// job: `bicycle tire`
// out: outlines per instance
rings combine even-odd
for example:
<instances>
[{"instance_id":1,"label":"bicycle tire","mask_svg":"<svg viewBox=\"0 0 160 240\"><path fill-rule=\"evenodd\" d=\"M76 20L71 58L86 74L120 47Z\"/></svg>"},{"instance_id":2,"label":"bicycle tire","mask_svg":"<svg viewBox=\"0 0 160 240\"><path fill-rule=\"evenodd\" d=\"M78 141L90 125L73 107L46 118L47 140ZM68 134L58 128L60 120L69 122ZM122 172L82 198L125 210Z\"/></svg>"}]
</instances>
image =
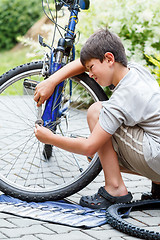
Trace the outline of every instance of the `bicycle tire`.
<instances>
[{"instance_id":1,"label":"bicycle tire","mask_svg":"<svg viewBox=\"0 0 160 240\"><path fill-rule=\"evenodd\" d=\"M127 217L129 216L130 211L137 211L155 209L160 209L160 200L152 199L154 200L142 200L129 203L125 204L115 204L109 207L106 212L107 219L107 223L111 225L114 228L118 230L131 236L136 237L141 239L154 240L160 240L160 234L159 232L149 231L149 230L138 227L130 223L129 223L122 218L122 217ZM121 214L122 212L127 214L125 214L121 217Z\"/></svg>"},{"instance_id":2,"label":"bicycle tire","mask_svg":"<svg viewBox=\"0 0 160 240\"><path fill-rule=\"evenodd\" d=\"M36 118L35 113L37 114L37 108L33 98L33 92L22 93L27 89L22 89L23 82L25 78L33 79L39 81L43 80L42 73L43 61L37 61L19 66L0 76L0 110L1 114L0 123L0 141L1 145L0 152L0 190L6 194L27 201L42 201L63 199L77 192L86 186L98 175L101 170L101 165L98 157L96 154L90 163L86 162L86 157L62 151L60 153L60 149L53 147L54 151L51 160L46 161L41 154L43 145L34 137L34 127ZM102 88L85 73L75 76L72 80L76 83L73 87L73 102L70 108L70 130L68 134L77 134L86 136L86 130L80 128L84 120L79 117L85 113L85 110L80 109L80 106L84 106L91 98L95 101L102 101L108 99ZM66 119L62 119L59 128L67 125ZM78 90L78 94L74 94L75 88L80 84L83 89ZM59 163L56 158L56 157L59 153ZM81 95L83 95L84 100L82 102ZM75 116L71 113L75 111ZM63 135L67 134L62 131ZM79 104L76 105L76 100Z\"/></svg>"}]
</instances>

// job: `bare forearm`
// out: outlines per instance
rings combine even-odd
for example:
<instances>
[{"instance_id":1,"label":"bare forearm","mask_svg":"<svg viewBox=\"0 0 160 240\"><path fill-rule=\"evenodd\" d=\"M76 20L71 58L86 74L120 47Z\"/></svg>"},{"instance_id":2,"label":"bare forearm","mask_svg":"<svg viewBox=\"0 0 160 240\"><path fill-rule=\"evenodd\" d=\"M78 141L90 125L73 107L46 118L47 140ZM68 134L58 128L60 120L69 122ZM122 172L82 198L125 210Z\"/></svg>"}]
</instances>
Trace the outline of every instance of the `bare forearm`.
<instances>
[{"instance_id":1,"label":"bare forearm","mask_svg":"<svg viewBox=\"0 0 160 240\"><path fill-rule=\"evenodd\" d=\"M111 135L107 133L100 127L99 123L97 123L94 129L88 138L73 138L62 136L55 134L54 134L48 129L44 127L40 127L39 125L36 125L35 130L35 135L39 141L40 141L46 144L50 144L59 148L61 148L67 151L73 152L79 154L85 155L87 156L91 156L97 152L101 147L106 142L111 138Z\"/></svg>"},{"instance_id":2,"label":"bare forearm","mask_svg":"<svg viewBox=\"0 0 160 240\"><path fill-rule=\"evenodd\" d=\"M89 154L88 147L88 139L82 138L73 138L56 135L53 135L51 140L50 143L52 145L65 150L71 152L88 156Z\"/></svg>"},{"instance_id":3,"label":"bare forearm","mask_svg":"<svg viewBox=\"0 0 160 240\"><path fill-rule=\"evenodd\" d=\"M59 134L54 134L48 129L44 127L40 127L39 125L36 125L35 130L35 135L39 141L40 141L46 144L50 144L59 148L63 149L67 151L73 152L78 154L87 155L88 157L88 151L89 147L87 147L89 142L88 143L88 139L84 138L73 138L57 135Z\"/></svg>"},{"instance_id":4,"label":"bare forearm","mask_svg":"<svg viewBox=\"0 0 160 240\"><path fill-rule=\"evenodd\" d=\"M59 84L61 82L65 79L79 74L84 72L86 70L84 66L81 63L79 59L76 60L69 63L59 70L49 77L47 80L49 80L55 85Z\"/></svg>"},{"instance_id":5,"label":"bare forearm","mask_svg":"<svg viewBox=\"0 0 160 240\"><path fill-rule=\"evenodd\" d=\"M81 63L79 59L76 60L71 62L60 69L52 75L47 79L38 84L35 90L34 99L37 103L38 108L41 104L42 104L51 96L54 91L55 87L64 80L68 78L79 74L85 71L85 69Z\"/></svg>"},{"instance_id":6,"label":"bare forearm","mask_svg":"<svg viewBox=\"0 0 160 240\"><path fill-rule=\"evenodd\" d=\"M95 127L91 134L90 134L88 138L84 138L80 137L81 138L74 138L66 137L54 134L55 135L51 135L50 141L49 144L53 145L68 151L83 155L90 156L94 155L101 147L106 142L111 138L111 135L107 133L100 127L99 122L98 122Z\"/></svg>"}]
</instances>

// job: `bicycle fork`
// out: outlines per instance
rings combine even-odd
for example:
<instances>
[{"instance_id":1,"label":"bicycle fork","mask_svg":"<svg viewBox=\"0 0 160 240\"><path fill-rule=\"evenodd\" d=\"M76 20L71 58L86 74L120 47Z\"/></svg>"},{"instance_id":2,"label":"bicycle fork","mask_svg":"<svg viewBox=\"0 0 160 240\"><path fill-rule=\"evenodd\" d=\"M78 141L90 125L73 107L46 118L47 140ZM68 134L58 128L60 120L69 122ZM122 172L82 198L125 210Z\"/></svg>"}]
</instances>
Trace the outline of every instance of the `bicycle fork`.
<instances>
[{"instance_id":1,"label":"bicycle fork","mask_svg":"<svg viewBox=\"0 0 160 240\"><path fill-rule=\"evenodd\" d=\"M57 130L56 129L56 123L57 119L61 117L63 111L60 111L62 98L64 86L64 81L59 84L56 87L53 94L52 95L46 102L45 108L42 117L42 119L44 123L43 125L46 127L50 128L53 131ZM62 67L62 60L64 55L65 47L65 39L61 38L58 43L58 45L57 49L53 52L51 51L50 70L49 74L51 75Z\"/></svg>"},{"instance_id":2,"label":"bicycle fork","mask_svg":"<svg viewBox=\"0 0 160 240\"><path fill-rule=\"evenodd\" d=\"M62 110L61 107L61 103L63 92L64 84L64 80L63 82L57 85L54 91L54 92L51 96L46 102L44 110L42 114L42 106L38 107L38 114L37 119L35 123L36 124L42 125L49 128L54 132L56 129L56 123L57 119L61 117L63 113L64 112L69 108L65 106ZM61 38L58 43L58 46L56 50L51 50L50 69L49 75L51 75L62 67L62 61L64 54L65 48L65 39ZM35 90L36 87L39 82L34 80L29 79L25 79L23 84L25 89Z\"/></svg>"}]
</instances>

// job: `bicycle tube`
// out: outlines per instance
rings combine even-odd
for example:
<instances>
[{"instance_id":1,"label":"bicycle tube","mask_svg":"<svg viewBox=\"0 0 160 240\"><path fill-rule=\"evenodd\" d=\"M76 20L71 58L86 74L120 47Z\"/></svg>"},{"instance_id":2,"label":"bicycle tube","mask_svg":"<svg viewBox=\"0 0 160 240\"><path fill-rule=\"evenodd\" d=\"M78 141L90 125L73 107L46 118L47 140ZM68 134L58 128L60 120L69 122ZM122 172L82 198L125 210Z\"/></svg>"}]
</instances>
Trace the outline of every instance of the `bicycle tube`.
<instances>
[{"instance_id":1,"label":"bicycle tube","mask_svg":"<svg viewBox=\"0 0 160 240\"><path fill-rule=\"evenodd\" d=\"M95 155L90 164L86 157L63 151L53 146L53 153L50 161L45 160L42 153L43 145L34 137L34 126L37 115L37 109L36 104L33 99L34 92L30 90L24 89L23 85L24 79L28 78L39 82L43 80L42 71L43 62L34 62L19 66L0 76L0 109L1 113L0 124L0 140L1 144L0 155L0 190L5 193L14 197L29 201L41 201L62 199L75 193L87 186L98 174L101 170L101 166L97 155ZM86 73L73 77L72 99L71 104L66 112L61 118L57 124L57 134L61 134L65 136L76 137L78 136L85 137L90 133L86 121L86 110L92 102L108 99L102 88L92 79L90 79ZM66 92L62 102L66 104L68 99L66 98L70 95Z\"/></svg>"},{"instance_id":2,"label":"bicycle tube","mask_svg":"<svg viewBox=\"0 0 160 240\"><path fill-rule=\"evenodd\" d=\"M160 209L160 200L152 199L154 200L142 200L129 203L125 204L115 204L108 208L106 212L107 222L109 224L114 228L118 230L131 236L143 239L152 240L159 240L160 238L160 234L159 232L149 231L149 230L138 227L132 224L127 222L124 218L128 217L130 212L133 211L137 211L155 209Z\"/></svg>"}]
</instances>

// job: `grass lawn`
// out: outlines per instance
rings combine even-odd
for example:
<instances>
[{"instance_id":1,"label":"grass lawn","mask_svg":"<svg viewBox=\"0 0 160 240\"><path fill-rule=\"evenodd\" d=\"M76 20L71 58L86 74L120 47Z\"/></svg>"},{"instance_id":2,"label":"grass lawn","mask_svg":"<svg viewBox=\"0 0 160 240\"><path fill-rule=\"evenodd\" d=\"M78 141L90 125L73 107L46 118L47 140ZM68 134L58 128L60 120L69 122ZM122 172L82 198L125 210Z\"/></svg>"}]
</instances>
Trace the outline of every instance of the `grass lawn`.
<instances>
[{"instance_id":1,"label":"grass lawn","mask_svg":"<svg viewBox=\"0 0 160 240\"><path fill-rule=\"evenodd\" d=\"M34 59L33 58L31 59L26 57L27 51L28 53L28 48L20 48L22 49L0 52L0 75L1 75L6 72L15 67L21 65L25 63L30 62ZM0 93L3 95L7 94L12 95L17 95L17 88L18 90L18 91L22 96L23 92L23 85L21 81L16 82L18 83L14 83L14 86L11 86L7 88L4 93Z\"/></svg>"},{"instance_id":2,"label":"grass lawn","mask_svg":"<svg viewBox=\"0 0 160 240\"><path fill-rule=\"evenodd\" d=\"M13 51L8 51L0 52L0 75L1 75L7 71L15 67L24 63L30 62L31 60L27 58L26 59L26 54L28 51L28 49L26 48L22 48L24 49L20 49L15 51L11 50Z\"/></svg>"}]
</instances>

